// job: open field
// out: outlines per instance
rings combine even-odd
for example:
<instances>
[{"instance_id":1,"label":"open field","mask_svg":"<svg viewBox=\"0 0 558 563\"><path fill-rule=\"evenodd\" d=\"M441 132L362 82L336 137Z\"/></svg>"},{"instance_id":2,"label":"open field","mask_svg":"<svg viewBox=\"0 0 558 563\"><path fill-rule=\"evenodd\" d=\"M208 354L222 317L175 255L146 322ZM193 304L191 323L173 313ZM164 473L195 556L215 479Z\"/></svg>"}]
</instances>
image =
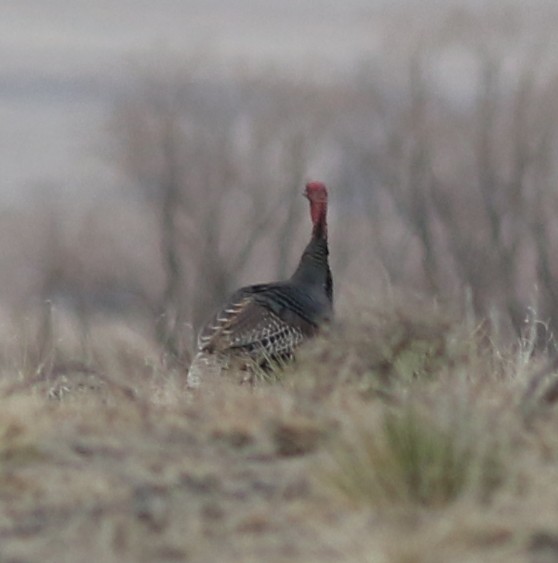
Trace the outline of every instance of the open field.
<instances>
[{"instance_id":1,"label":"open field","mask_svg":"<svg viewBox=\"0 0 558 563\"><path fill-rule=\"evenodd\" d=\"M558 557L558 453L556 389L543 352L535 356L529 331L512 349L498 349L484 338L482 327L441 313L438 306L405 304L405 308L394 304L351 315L301 354L299 363L273 381L238 387L226 379L193 393L184 389L184 369L166 367L160 357L127 329L105 326L86 343L87 354L60 337L40 362L32 339L19 350L4 350L0 422L0 560L16 562L53 561L361 561L377 562L520 561L547 562Z\"/></svg>"},{"instance_id":2,"label":"open field","mask_svg":"<svg viewBox=\"0 0 558 563\"><path fill-rule=\"evenodd\" d=\"M338 561L381 563L514 562L558 562L558 368L555 333L558 320L558 190L558 11L554 0L480 0L345 0L263 0L67 1L20 0L0 7L0 327L0 563L171 561L215 562ZM326 182L332 200L328 223L337 320L282 373L262 375L254 385L237 385L238 374L185 388L196 333L214 307L239 286L289 277L309 237L310 225L301 191L308 179Z\"/></svg>"}]
</instances>

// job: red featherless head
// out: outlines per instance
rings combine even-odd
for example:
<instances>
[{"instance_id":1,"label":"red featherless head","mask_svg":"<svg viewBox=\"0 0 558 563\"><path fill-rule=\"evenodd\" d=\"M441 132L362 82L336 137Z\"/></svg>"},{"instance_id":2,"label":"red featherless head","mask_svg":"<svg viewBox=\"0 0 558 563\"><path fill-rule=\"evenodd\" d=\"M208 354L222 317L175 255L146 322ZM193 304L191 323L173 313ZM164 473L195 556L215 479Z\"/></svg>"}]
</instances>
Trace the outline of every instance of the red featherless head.
<instances>
[{"instance_id":1,"label":"red featherless head","mask_svg":"<svg viewBox=\"0 0 558 563\"><path fill-rule=\"evenodd\" d=\"M322 203L327 203L327 190L325 186L322 182L313 181L306 184L306 188L304 194L311 202Z\"/></svg>"},{"instance_id":2,"label":"red featherless head","mask_svg":"<svg viewBox=\"0 0 558 563\"><path fill-rule=\"evenodd\" d=\"M304 194L310 202L310 208L311 218L313 225L313 235L319 237L327 237L327 225L326 221L328 196L326 186L321 182L313 181L307 183Z\"/></svg>"}]
</instances>

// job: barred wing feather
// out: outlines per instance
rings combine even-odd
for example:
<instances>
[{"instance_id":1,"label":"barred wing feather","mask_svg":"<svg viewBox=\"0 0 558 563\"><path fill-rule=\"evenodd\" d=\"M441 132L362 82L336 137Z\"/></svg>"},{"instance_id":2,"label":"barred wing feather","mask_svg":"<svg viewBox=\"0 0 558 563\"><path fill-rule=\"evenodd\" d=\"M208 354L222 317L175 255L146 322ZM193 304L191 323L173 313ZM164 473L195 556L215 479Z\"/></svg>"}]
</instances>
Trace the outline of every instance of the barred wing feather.
<instances>
[{"instance_id":1,"label":"barred wing feather","mask_svg":"<svg viewBox=\"0 0 558 563\"><path fill-rule=\"evenodd\" d=\"M292 296L288 294L288 288L271 284L264 284L243 289L237 292L224 308L216 315L200 334L198 343L199 349L211 352L238 351L254 356L267 355L271 357L282 356L290 356L292 352L305 338L314 334L317 328L316 324L306 317ZM282 304L278 295L287 300Z\"/></svg>"}]
</instances>

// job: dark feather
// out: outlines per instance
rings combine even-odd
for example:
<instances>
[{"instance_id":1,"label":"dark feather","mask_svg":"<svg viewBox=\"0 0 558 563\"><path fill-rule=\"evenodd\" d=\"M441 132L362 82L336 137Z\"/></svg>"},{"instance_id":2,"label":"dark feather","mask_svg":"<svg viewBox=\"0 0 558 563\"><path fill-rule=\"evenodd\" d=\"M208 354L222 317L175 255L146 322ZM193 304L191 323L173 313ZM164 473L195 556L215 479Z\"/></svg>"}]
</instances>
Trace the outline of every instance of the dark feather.
<instances>
[{"instance_id":1,"label":"dark feather","mask_svg":"<svg viewBox=\"0 0 558 563\"><path fill-rule=\"evenodd\" d=\"M198 345L200 350L212 353L229 350L250 355L263 354L273 357L291 355L293 350L306 338L314 335L318 327L319 323L323 322L322 305L317 298L313 299L307 292L288 282L282 282L274 284L264 284L243 288L235 293L227 303L205 327L199 336Z\"/></svg>"}]
</instances>

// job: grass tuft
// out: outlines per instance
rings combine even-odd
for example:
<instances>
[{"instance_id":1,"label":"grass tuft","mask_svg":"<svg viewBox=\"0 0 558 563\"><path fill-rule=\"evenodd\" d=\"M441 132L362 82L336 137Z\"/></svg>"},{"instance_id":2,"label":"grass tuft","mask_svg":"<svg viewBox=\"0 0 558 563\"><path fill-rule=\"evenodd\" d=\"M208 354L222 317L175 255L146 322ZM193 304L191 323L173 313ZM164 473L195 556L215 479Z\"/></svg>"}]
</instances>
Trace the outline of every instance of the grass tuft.
<instances>
[{"instance_id":1,"label":"grass tuft","mask_svg":"<svg viewBox=\"0 0 558 563\"><path fill-rule=\"evenodd\" d=\"M379 424L370 425L359 422L351 430L329 449L330 467L322 476L335 489L352 502L376 505L393 505L444 506L464 494L470 492L483 499L490 495L504 479L504 466L500 446L489 442L462 413L429 413L418 408L415 404L409 403L396 410L391 409L383 411Z\"/></svg>"}]
</instances>

